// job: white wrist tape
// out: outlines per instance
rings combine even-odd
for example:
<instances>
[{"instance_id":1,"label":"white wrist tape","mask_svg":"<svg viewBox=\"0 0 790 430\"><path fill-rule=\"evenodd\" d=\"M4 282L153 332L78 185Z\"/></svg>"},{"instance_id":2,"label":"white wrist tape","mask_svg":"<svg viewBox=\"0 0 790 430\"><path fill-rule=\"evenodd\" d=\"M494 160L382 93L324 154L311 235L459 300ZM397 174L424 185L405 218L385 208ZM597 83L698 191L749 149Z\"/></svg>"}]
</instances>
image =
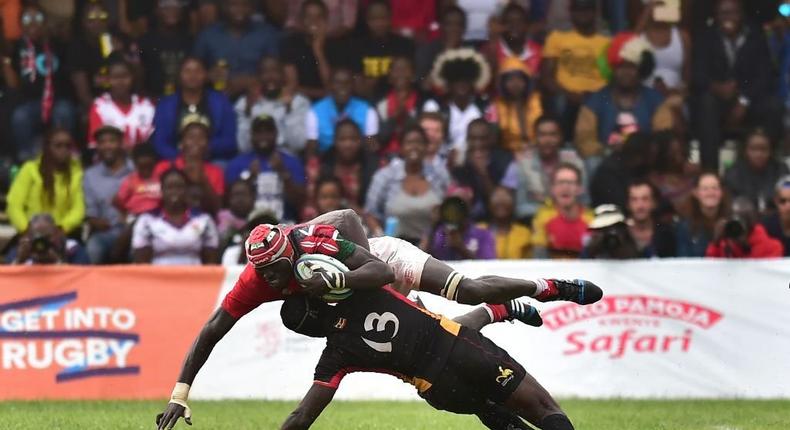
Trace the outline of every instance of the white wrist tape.
<instances>
[{"instance_id":1,"label":"white wrist tape","mask_svg":"<svg viewBox=\"0 0 790 430\"><path fill-rule=\"evenodd\" d=\"M186 418L191 418L191 410L187 403L190 386L189 384L178 382L175 386L172 392L170 402L185 407L184 416Z\"/></svg>"}]
</instances>

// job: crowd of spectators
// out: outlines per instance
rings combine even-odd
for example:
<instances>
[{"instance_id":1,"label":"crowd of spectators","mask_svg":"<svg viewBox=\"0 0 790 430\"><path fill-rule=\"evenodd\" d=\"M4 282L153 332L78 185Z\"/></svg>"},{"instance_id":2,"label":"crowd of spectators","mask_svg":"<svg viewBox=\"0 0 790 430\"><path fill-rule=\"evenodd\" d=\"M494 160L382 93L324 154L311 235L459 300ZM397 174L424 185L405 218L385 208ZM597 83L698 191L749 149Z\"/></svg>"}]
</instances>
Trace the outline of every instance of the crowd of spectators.
<instances>
[{"instance_id":1,"label":"crowd of spectators","mask_svg":"<svg viewBox=\"0 0 790 430\"><path fill-rule=\"evenodd\" d=\"M338 208L355 209L370 235L397 235L443 260L551 258L777 257L790 255L790 12L784 0L396 0L8 0L0 2L2 72L0 76L0 243L6 264L59 263L244 264L240 243L257 223L297 223Z\"/></svg>"}]
</instances>

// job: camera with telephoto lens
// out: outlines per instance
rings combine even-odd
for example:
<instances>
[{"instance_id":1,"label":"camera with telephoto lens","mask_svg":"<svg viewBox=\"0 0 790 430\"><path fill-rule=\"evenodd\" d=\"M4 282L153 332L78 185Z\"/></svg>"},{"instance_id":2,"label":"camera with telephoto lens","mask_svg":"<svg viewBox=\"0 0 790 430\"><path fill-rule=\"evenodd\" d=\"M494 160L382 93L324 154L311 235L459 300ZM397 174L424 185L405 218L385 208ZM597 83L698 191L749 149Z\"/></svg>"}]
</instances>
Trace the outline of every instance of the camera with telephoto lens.
<instances>
[{"instance_id":1,"label":"camera with telephoto lens","mask_svg":"<svg viewBox=\"0 0 790 430\"><path fill-rule=\"evenodd\" d=\"M605 229L602 233L602 248L606 251L611 253L617 250L621 246L622 242L620 235L618 231L618 226L616 225Z\"/></svg>"},{"instance_id":2,"label":"camera with telephoto lens","mask_svg":"<svg viewBox=\"0 0 790 430\"><path fill-rule=\"evenodd\" d=\"M37 235L32 238L31 244L32 252L39 254L43 254L49 251L53 246L52 242L47 235Z\"/></svg>"},{"instance_id":3,"label":"camera with telephoto lens","mask_svg":"<svg viewBox=\"0 0 790 430\"><path fill-rule=\"evenodd\" d=\"M724 226L723 233L724 238L731 239L738 239L742 237L747 233L748 229L745 222L739 218L734 218L727 220Z\"/></svg>"}]
</instances>

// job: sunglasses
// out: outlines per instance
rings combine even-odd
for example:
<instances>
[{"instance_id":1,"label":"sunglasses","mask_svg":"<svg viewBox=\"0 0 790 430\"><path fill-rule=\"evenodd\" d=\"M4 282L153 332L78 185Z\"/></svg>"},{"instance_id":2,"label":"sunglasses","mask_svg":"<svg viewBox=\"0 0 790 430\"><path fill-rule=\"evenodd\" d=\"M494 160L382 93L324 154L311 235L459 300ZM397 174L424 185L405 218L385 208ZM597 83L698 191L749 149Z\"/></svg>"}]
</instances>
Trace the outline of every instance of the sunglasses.
<instances>
[{"instance_id":1,"label":"sunglasses","mask_svg":"<svg viewBox=\"0 0 790 430\"><path fill-rule=\"evenodd\" d=\"M45 18L42 12L32 13L24 14L21 19L22 26L29 26L34 23L39 24L43 24Z\"/></svg>"}]
</instances>

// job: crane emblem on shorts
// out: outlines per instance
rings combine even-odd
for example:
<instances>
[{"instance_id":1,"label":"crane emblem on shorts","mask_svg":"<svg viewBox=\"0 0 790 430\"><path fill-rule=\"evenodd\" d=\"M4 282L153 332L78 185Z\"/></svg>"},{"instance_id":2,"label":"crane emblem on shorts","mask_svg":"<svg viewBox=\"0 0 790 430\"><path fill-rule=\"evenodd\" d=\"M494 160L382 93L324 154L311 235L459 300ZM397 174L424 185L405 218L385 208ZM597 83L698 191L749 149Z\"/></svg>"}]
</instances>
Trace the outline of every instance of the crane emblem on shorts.
<instances>
[{"instance_id":1,"label":"crane emblem on shorts","mask_svg":"<svg viewBox=\"0 0 790 430\"><path fill-rule=\"evenodd\" d=\"M513 379L513 373L514 373L512 369L506 368L503 369L502 366L497 367L499 368L500 375L496 377L496 382L501 384L503 386L507 385L508 382Z\"/></svg>"}]
</instances>

